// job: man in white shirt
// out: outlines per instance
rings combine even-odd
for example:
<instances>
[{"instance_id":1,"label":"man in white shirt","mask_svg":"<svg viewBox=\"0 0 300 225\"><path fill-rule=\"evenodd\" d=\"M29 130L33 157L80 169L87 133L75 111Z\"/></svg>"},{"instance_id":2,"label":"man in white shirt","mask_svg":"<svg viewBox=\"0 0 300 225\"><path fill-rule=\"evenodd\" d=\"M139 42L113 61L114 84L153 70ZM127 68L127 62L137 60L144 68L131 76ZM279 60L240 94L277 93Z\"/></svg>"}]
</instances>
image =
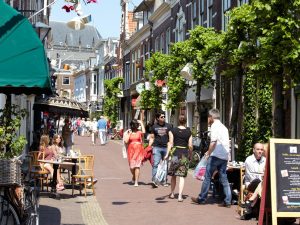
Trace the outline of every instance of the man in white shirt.
<instances>
[{"instance_id":1,"label":"man in white shirt","mask_svg":"<svg viewBox=\"0 0 300 225\"><path fill-rule=\"evenodd\" d=\"M218 206L230 208L231 206L231 191L226 172L230 148L229 147L229 135L228 130L220 121L220 114L218 109L210 109L208 117L208 124L211 125L211 140L209 148L204 157L208 159L204 181L203 180L201 191L197 198L193 197L191 198L193 202L200 204L205 204L210 186L212 174L217 170L219 173L220 181L223 187L223 191L225 195L225 198L223 203Z\"/></svg>"},{"instance_id":2,"label":"man in white shirt","mask_svg":"<svg viewBox=\"0 0 300 225\"><path fill-rule=\"evenodd\" d=\"M257 210L258 212L259 206L260 205L256 204L258 199L261 194L262 188L261 181L263 180L263 176L265 168L266 160L264 156L263 157L264 151L264 145L261 143L256 143L253 148L253 154L247 157L245 163L245 186L247 187L248 193L252 193L251 197L244 202L246 203L240 204L241 207L246 208L245 213L241 218L242 219L250 219L252 215L251 216L254 206Z\"/></svg>"},{"instance_id":3,"label":"man in white shirt","mask_svg":"<svg viewBox=\"0 0 300 225\"><path fill-rule=\"evenodd\" d=\"M247 188L250 184L252 182L256 179L262 180L265 168L266 159L265 158L263 155L264 151L264 145L260 143L256 143L254 146L253 150L253 154L247 157L245 163L245 184Z\"/></svg>"}]
</instances>

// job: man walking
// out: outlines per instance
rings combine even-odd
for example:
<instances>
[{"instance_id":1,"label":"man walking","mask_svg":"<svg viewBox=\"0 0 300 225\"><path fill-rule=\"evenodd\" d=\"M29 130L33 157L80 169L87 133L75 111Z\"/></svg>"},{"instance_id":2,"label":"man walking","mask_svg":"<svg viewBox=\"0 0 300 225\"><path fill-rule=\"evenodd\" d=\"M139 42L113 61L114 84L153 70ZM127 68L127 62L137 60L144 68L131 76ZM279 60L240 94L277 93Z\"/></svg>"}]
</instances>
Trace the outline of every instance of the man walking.
<instances>
[{"instance_id":1,"label":"man walking","mask_svg":"<svg viewBox=\"0 0 300 225\"><path fill-rule=\"evenodd\" d=\"M209 148L204 157L208 159L204 181L203 180L201 191L197 198L193 197L191 198L193 202L200 204L205 204L210 186L212 174L217 170L219 174L219 178L222 185L225 196L224 202L218 206L230 208L231 206L231 191L227 177L226 171L229 153L229 135L228 130L220 121L220 114L218 109L210 109L208 117L208 124L211 125L211 142Z\"/></svg>"},{"instance_id":2,"label":"man walking","mask_svg":"<svg viewBox=\"0 0 300 225\"><path fill-rule=\"evenodd\" d=\"M154 161L152 169L152 186L155 188L159 186L155 183L155 178L157 171L158 165L160 162L165 156L167 152L167 147L169 140L171 130L172 126L169 124L165 122L165 114L162 110L156 114L156 119L157 123L154 124L151 129L151 133L149 139L149 146L153 146L153 148L152 152Z\"/></svg>"},{"instance_id":3,"label":"man walking","mask_svg":"<svg viewBox=\"0 0 300 225\"><path fill-rule=\"evenodd\" d=\"M100 116L100 119L98 120L97 127L99 135L100 140L100 144L102 145L105 145L106 143L106 136L107 126L107 122L104 117L105 116Z\"/></svg>"}]
</instances>

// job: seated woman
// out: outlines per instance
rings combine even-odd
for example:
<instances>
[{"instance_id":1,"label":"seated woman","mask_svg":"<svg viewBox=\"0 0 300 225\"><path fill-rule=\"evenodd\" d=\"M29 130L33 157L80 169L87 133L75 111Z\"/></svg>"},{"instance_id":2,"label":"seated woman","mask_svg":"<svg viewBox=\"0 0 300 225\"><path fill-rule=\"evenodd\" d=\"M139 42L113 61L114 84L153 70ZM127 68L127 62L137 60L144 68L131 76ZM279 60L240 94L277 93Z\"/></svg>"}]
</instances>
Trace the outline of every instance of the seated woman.
<instances>
[{"instance_id":1,"label":"seated woman","mask_svg":"<svg viewBox=\"0 0 300 225\"><path fill-rule=\"evenodd\" d=\"M62 137L60 135L56 134L53 136L51 148L53 148L53 149L56 153L56 155L61 156L63 156L65 153L64 148L62 142Z\"/></svg>"},{"instance_id":2,"label":"seated woman","mask_svg":"<svg viewBox=\"0 0 300 225\"><path fill-rule=\"evenodd\" d=\"M39 149L40 153L39 152L38 158L41 159L42 157L42 153L44 153L44 159L47 160L55 160L57 156L57 152L53 149L55 148L49 146L49 144L50 140L48 135L42 135L40 141L40 145ZM60 173L58 169L57 174L57 184L56 189L60 191L65 189L62 181L60 177ZM40 165L42 167L48 171L51 175L53 178L53 174L54 170L51 163L45 163Z\"/></svg>"}]
</instances>

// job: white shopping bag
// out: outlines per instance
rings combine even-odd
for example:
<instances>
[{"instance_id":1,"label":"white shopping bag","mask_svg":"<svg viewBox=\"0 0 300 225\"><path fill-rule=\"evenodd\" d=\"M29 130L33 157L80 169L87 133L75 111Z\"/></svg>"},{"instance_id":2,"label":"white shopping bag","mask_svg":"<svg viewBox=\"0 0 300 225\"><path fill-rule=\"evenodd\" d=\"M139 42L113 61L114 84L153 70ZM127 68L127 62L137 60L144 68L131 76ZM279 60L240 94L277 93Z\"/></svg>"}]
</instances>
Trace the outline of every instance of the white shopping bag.
<instances>
[{"instance_id":1,"label":"white shopping bag","mask_svg":"<svg viewBox=\"0 0 300 225\"><path fill-rule=\"evenodd\" d=\"M125 160L127 157L127 146L123 140L122 153L122 155Z\"/></svg>"},{"instance_id":2,"label":"white shopping bag","mask_svg":"<svg viewBox=\"0 0 300 225\"><path fill-rule=\"evenodd\" d=\"M165 180L166 182L167 174L167 160L163 160L158 166L157 171L155 178L155 182L158 183L164 183Z\"/></svg>"}]
</instances>

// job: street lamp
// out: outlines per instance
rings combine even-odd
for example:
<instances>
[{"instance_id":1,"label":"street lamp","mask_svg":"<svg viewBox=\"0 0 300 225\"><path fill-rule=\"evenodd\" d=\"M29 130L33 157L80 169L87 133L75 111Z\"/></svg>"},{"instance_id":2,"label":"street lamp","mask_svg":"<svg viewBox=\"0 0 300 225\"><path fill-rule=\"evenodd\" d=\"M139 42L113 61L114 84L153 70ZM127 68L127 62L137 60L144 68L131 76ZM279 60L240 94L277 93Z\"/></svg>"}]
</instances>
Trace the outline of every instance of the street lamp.
<instances>
[{"instance_id":1,"label":"street lamp","mask_svg":"<svg viewBox=\"0 0 300 225\"><path fill-rule=\"evenodd\" d=\"M39 37L43 44L45 38L46 38L51 29L51 27L46 24L41 22L38 22L34 24L34 28L35 28L37 33Z\"/></svg>"}]
</instances>

